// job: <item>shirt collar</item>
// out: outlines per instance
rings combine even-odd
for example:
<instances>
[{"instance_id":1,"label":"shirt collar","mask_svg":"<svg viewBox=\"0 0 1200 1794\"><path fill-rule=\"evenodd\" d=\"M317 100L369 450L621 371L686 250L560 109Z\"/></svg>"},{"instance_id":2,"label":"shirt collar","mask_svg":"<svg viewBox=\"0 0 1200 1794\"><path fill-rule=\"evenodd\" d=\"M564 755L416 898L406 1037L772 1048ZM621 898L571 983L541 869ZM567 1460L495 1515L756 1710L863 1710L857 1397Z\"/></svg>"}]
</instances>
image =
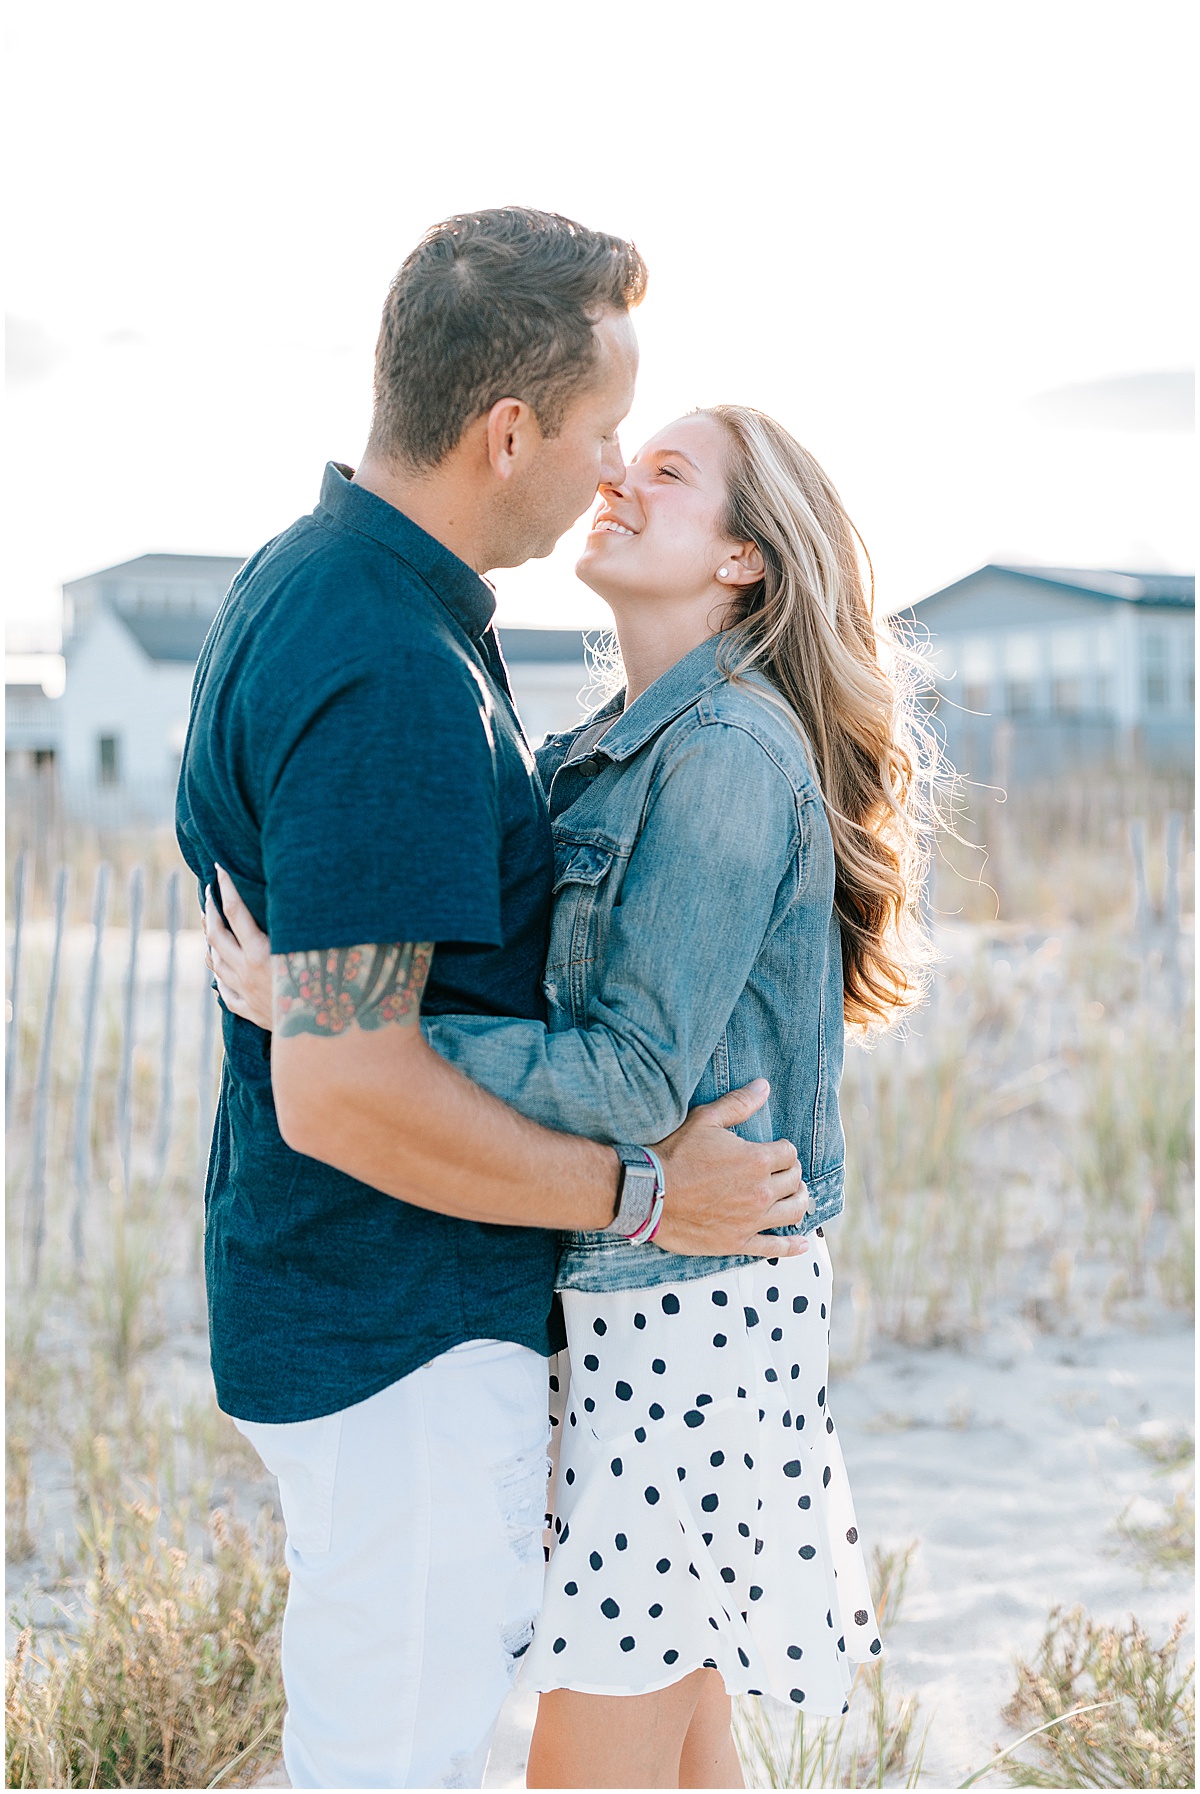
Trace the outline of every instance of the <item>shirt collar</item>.
<instances>
[{"instance_id":1,"label":"shirt collar","mask_svg":"<svg viewBox=\"0 0 1200 1794\"><path fill-rule=\"evenodd\" d=\"M458 557L392 505L364 487L353 484L351 468L330 461L326 467L316 514L339 526L354 531L380 544L401 559L426 583L467 634L477 640L485 634L494 616L496 601L494 590Z\"/></svg>"},{"instance_id":2,"label":"shirt collar","mask_svg":"<svg viewBox=\"0 0 1200 1794\"><path fill-rule=\"evenodd\" d=\"M704 641L663 674L626 709L595 744L593 752L619 762L631 757L668 723L699 700L704 693L723 681L726 676L719 663L719 652L723 639L719 634Z\"/></svg>"}]
</instances>

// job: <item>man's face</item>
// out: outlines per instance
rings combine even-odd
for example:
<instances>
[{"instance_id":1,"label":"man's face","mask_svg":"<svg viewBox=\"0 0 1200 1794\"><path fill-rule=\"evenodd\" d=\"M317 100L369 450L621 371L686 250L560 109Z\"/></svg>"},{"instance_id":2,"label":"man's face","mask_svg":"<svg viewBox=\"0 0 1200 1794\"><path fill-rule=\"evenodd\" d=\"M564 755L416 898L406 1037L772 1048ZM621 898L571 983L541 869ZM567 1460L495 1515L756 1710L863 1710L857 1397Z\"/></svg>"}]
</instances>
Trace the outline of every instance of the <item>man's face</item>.
<instances>
[{"instance_id":1,"label":"man's face","mask_svg":"<svg viewBox=\"0 0 1200 1794\"><path fill-rule=\"evenodd\" d=\"M560 537L592 503L601 484L620 483L625 473L617 432L632 403L638 364L638 346L631 319L627 312L607 311L593 327L597 343L597 356L591 382L571 402L561 429L555 436L542 438L534 459L509 496L504 560L493 564L510 566L549 555Z\"/></svg>"}]
</instances>

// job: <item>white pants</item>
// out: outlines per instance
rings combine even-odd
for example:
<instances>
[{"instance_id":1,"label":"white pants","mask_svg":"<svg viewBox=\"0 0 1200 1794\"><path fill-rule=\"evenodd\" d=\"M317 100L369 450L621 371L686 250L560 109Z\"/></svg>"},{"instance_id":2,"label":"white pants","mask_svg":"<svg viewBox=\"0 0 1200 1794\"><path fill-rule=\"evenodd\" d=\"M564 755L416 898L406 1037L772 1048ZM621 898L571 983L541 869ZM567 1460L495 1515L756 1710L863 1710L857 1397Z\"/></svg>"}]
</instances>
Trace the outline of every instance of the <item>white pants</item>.
<instances>
[{"instance_id":1,"label":"white pants","mask_svg":"<svg viewBox=\"0 0 1200 1794\"><path fill-rule=\"evenodd\" d=\"M526 1347L480 1340L458 1347L361 1403L327 1417L291 1424L236 1422L279 1482L291 1579L282 1635L283 1678L288 1705L283 1736L285 1765L293 1788L480 1787L498 1714L531 1636L542 1593L548 1431L546 1362Z\"/></svg>"}]
</instances>

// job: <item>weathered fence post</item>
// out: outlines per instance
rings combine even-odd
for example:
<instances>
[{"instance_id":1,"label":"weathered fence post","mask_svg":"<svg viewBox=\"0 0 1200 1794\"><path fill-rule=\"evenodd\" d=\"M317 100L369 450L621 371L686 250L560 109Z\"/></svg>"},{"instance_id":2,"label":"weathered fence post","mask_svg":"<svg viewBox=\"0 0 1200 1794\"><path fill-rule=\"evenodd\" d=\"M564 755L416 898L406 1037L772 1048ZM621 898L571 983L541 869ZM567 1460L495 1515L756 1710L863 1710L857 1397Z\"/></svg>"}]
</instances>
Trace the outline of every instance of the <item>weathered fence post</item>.
<instances>
[{"instance_id":1,"label":"weathered fence post","mask_svg":"<svg viewBox=\"0 0 1200 1794\"><path fill-rule=\"evenodd\" d=\"M14 868L13 919L14 928L10 983L11 1014L6 1035L5 1073L6 1129L12 1117L19 1055L20 1024L19 1007L22 938L29 855L26 849L18 855Z\"/></svg>"},{"instance_id":2,"label":"weathered fence post","mask_svg":"<svg viewBox=\"0 0 1200 1794\"><path fill-rule=\"evenodd\" d=\"M107 862L101 862L96 871L93 906L93 946L85 995L79 1084L76 1097L74 1132L74 1166L75 1198L71 1229L73 1258L77 1266L82 1265L84 1254L83 1229L85 1208L92 1180L91 1128L96 1036L100 1003L103 940L111 869Z\"/></svg>"},{"instance_id":3,"label":"weathered fence post","mask_svg":"<svg viewBox=\"0 0 1200 1794\"><path fill-rule=\"evenodd\" d=\"M1181 812L1171 811L1167 817L1165 841L1165 879L1163 909L1163 923L1173 943L1179 932L1180 904L1179 881L1184 816Z\"/></svg>"},{"instance_id":4,"label":"weathered fence post","mask_svg":"<svg viewBox=\"0 0 1200 1794\"><path fill-rule=\"evenodd\" d=\"M69 876L66 866L60 866L55 875L53 891L54 933L44 1024L35 1085L33 1139L27 1216L28 1222L31 1282L37 1282L45 1230L46 1178L49 1122L52 1101L52 1070L53 1038L60 972Z\"/></svg>"},{"instance_id":5,"label":"weathered fence post","mask_svg":"<svg viewBox=\"0 0 1200 1794\"><path fill-rule=\"evenodd\" d=\"M1152 913L1146 872L1144 824L1139 817L1129 821L1128 834L1134 874L1134 928L1141 950L1145 952L1152 924Z\"/></svg>"},{"instance_id":6,"label":"weathered fence post","mask_svg":"<svg viewBox=\"0 0 1200 1794\"><path fill-rule=\"evenodd\" d=\"M1167 816L1165 840L1165 873L1162 912L1164 935L1163 961L1168 981L1168 1000L1172 1016L1177 1020L1183 1012L1184 992L1179 963L1180 909L1179 881L1184 818L1182 812L1172 811Z\"/></svg>"},{"instance_id":7,"label":"weathered fence post","mask_svg":"<svg viewBox=\"0 0 1200 1794\"><path fill-rule=\"evenodd\" d=\"M987 877L994 889L997 903L997 919L1003 919L1009 908L1011 896L1010 882L1010 852L1011 827L1009 810L1013 731L1013 724L1006 719L1001 719L992 730L990 774L994 809L988 827L988 837L985 844L988 850Z\"/></svg>"},{"instance_id":8,"label":"weathered fence post","mask_svg":"<svg viewBox=\"0 0 1200 1794\"><path fill-rule=\"evenodd\" d=\"M178 870L173 870L169 876L166 889L168 948L164 992L163 1026L155 1175L156 1186L161 1183L165 1175L169 1151L174 1094L173 1071L175 1012L175 990L177 939L180 919L180 891Z\"/></svg>"},{"instance_id":9,"label":"weathered fence post","mask_svg":"<svg viewBox=\"0 0 1200 1794\"><path fill-rule=\"evenodd\" d=\"M129 954L125 990L122 1049L116 1107L117 1139L126 1196L130 1192L132 1181L131 1150L132 1146L133 1060L136 1019L136 992L137 966L144 893L144 871L140 865L134 867L129 880Z\"/></svg>"}]
</instances>

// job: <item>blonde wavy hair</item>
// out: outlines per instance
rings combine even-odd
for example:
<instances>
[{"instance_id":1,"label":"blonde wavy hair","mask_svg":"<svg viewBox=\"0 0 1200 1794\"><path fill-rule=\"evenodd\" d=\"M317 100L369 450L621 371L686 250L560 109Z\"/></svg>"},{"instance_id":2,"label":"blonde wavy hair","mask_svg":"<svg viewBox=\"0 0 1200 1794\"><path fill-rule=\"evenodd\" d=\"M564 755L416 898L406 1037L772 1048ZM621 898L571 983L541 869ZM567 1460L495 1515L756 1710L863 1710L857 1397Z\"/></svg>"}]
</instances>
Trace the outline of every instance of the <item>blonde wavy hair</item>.
<instances>
[{"instance_id":1,"label":"blonde wavy hair","mask_svg":"<svg viewBox=\"0 0 1200 1794\"><path fill-rule=\"evenodd\" d=\"M728 507L722 533L757 545L766 569L727 626L722 665L732 679L756 670L765 677L806 738L831 830L836 862L835 907L842 934L844 1005L846 1022L868 1029L897 1019L923 996L932 954L921 903L934 817L934 790L940 776L937 745L919 700L923 666L913 649L874 615L874 583L868 555L831 481L814 458L777 421L750 407L719 405L698 412L719 422L728 436ZM860 548L869 576L864 584Z\"/></svg>"}]
</instances>

